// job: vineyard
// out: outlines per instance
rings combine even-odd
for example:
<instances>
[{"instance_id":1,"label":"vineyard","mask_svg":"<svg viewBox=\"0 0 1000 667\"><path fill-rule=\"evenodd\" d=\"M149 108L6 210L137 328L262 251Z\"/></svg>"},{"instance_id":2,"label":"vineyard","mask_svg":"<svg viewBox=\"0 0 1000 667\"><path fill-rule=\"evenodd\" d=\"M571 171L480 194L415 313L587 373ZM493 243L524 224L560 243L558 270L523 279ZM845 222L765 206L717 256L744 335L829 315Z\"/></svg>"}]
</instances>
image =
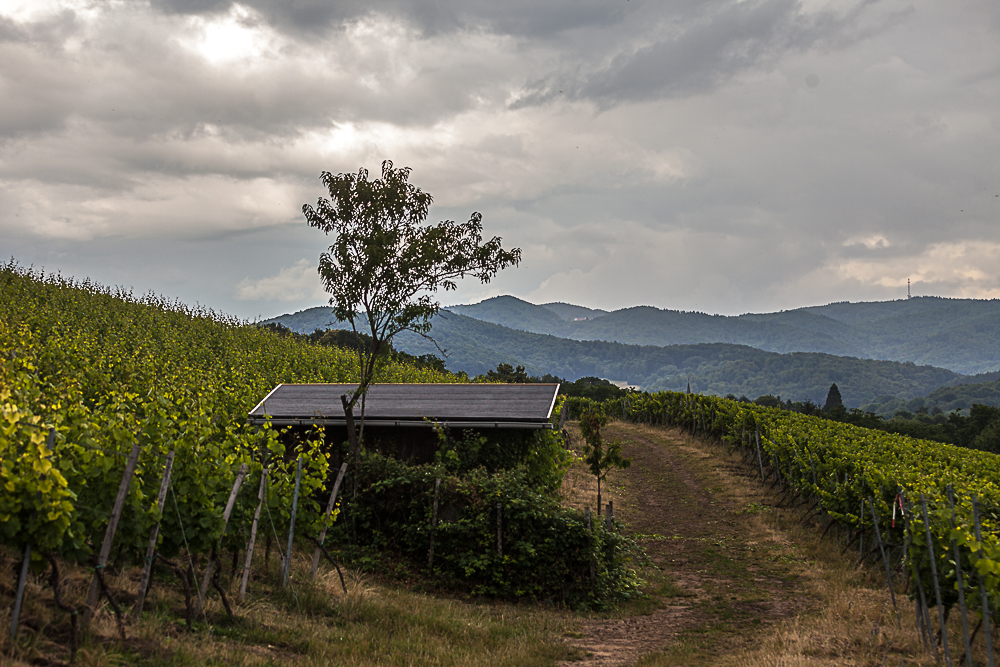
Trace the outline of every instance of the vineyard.
<instances>
[{"instance_id":1,"label":"vineyard","mask_svg":"<svg viewBox=\"0 0 1000 667\"><path fill-rule=\"evenodd\" d=\"M612 417L638 423L677 426L720 441L740 451L764 482L782 494L782 502L797 498L808 504L807 514L845 535L846 547L858 548L861 560L872 558L886 570L888 586L905 579L909 597L915 602L916 618L929 648L941 645L950 663L948 636L936 636L932 626L942 627L952 610L959 609L963 623L962 643L970 643L970 615L981 619L973 634L982 629L988 653L992 655L991 630L1000 618L1000 457L994 454L870 430L779 410L710 396L665 392L633 396L600 404L600 408ZM590 405L585 399L569 399L571 414L579 414Z\"/></svg>"},{"instance_id":2,"label":"vineyard","mask_svg":"<svg viewBox=\"0 0 1000 667\"><path fill-rule=\"evenodd\" d=\"M266 466L265 518L276 526L287 525L294 495L301 496L296 517L300 529L315 536L333 517L324 511L319 491L328 477L321 432L303 439L289 452L275 429L247 427L246 412L280 382L348 382L356 379L357 358L346 350L310 345L284 338L247 323L151 295L136 297L130 292L38 273L11 263L0 268L0 544L30 555L30 566L39 571L56 559L91 564L99 572L107 553L97 553L108 528L119 486L126 487L114 537L116 565L141 564L146 556L151 531L158 525L157 554L167 562L182 553L201 564L238 536L242 547L256 503L235 503L229 511L227 531L224 510L237 478L256 492ZM387 361L380 373L380 382L450 382L455 376ZM169 493L158 498L168 459L172 462ZM135 467L128 483L122 482L127 463ZM297 462L303 467L298 489L294 480Z\"/></svg>"},{"instance_id":3,"label":"vineyard","mask_svg":"<svg viewBox=\"0 0 1000 667\"><path fill-rule=\"evenodd\" d=\"M13 262L0 267L0 546L23 557L20 589L28 570L50 571L55 603L76 622L93 606L60 598L58 563L75 563L90 568L93 592L117 606L103 580L104 568L152 567L154 560L180 580L187 593L189 627L224 552L247 554L247 570L256 528L275 538L280 556L287 556L293 532L320 544L338 516L328 493L337 472L330 469L322 430L295 435L246 425L246 412L281 382L351 382L357 379L357 356L340 348L312 345L202 308L29 270ZM612 418L645 424L677 426L730 445L787 504L798 503L851 548L886 572L893 595L910 597L929 650L949 650L947 633L934 636L954 609L961 614L963 633L952 642L990 641L1000 604L1000 460L993 455L714 397L664 392L595 404ZM452 442L454 458L416 467L372 455L363 462L353 531L440 582L488 596L556 601L569 606L599 606L636 594L639 583L629 566L635 543L613 529L589 523L515 469L488 474L460 468L458 455L476 442ZM455 382L459 377L386 359L376 379L381 382ZM558 486L564 452L554 440L544 470L558 474L545 484ZM571 418L595 403L573 397L564 403ZM434 529L439 503L457 516ZM224 602L224 587L212 582Z\"/></svg>"},{"instance_id":4,"label":"vineyard","mask_svg":"<svg viewBox=\"0 0 1000 667\"><path fill-rule=\"evenodd\" d=\"M119 637L126 638L125 614L139 619L156 570L184 592L186 626L209 620L203 612L208 596L221 600L231 623L238 621L226 592L241 606L257 584L250 578L257 534L267 541L257 558L266 576L273 544L278 546L281 588L289 582L291 553L313 550L312 575L322 554L335 566L331 550L361 569L408 568L438 586L489 597L556 600L563 605L601 606L636 593L639 583L629 565L635 542L560 505L555 493L570 456L549 429L505 444L468 433L440 434L442 460L419 466L364 452L357 473L330 469L329 460L346 446L321 429L250 427L246 413L279 383L340 383L357 381L358 363L354 351L314 344L201 308L25 269L12 262L0 268L0 548L20 558L9 636L15 638L28 574L48 572L53 604L69 616L71 660L102 596L115 612ZM390 355L379 362L377 382L457 382L466 377L400 362ZM60 565L86 568L91 584L86 600L61 591ZM114 592L104 576L142 568L137 592ZM337 490L351 485L351 496L337 503ZM440 501L444 516L431 522ZM346 508L350 521L336 521Z\"/></svg>"}]
</instances>

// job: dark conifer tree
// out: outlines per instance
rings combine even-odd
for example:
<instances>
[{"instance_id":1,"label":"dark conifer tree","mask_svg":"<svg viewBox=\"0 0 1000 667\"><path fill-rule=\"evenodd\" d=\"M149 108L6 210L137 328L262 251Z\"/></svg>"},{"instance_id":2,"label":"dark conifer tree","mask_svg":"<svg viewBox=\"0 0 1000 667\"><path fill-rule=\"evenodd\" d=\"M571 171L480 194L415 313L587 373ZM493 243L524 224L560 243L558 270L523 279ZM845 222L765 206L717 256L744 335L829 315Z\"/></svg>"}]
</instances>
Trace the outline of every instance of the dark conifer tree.
<instances>
[{"instance_id":1,"label":"dark conifer tree","mask_svg":"<svg viewBox=\"0 0 1000 667\"><path fill-rule=\"evenodd\" d=\"M823 408L825 412L829 413L838 408L843 407L843 403L842 398L836 383L833 383L830 388Z\"/></svg>"}]
</instances>

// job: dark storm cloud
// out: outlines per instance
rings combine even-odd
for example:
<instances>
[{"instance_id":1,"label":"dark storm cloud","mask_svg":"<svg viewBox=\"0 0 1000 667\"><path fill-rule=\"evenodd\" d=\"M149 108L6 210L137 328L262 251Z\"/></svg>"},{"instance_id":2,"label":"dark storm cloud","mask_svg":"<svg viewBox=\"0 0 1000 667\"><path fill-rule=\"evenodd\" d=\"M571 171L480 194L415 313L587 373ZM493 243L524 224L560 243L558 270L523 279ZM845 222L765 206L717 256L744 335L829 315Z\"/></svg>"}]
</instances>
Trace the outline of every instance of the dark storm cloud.
<instances>
[{"instance_id":1,"label":"dark storm cloud","mask_svg":"<svg viewBox=\"0 0 1000 667\"><path fill-rule=\"evenodd\" d=\"M469 108L477 100L502 95L486 53L440 63L432 55L416 55L417 62L399 62L390 47L379 48L377 36L365 59L355 57L356 44L344 38L316 47L290 41L278 45L277 52L250 67L214 66L170 36L179 32L177 23L128 11L108 13L90 24L82 23L72 11L16 22L5 16L0 23L0 92L0 145L7 145L8 159L0 161L0 176L119 189L130 189L134 175L145 172L186 176L212 173L240 179L288 175L314 176L318 160L306 150L307 159L296 159L296 143L312 132L328 132L338 123L383 122L402 127L427 125ZM413 73L403 78L393 70L411 66Z\"/></svg>"},{"instance_id":2,"label":"dark storm cloud","mask_svg":"<svg viewBox=\"0 0 1000 667\"><path fill-rule=\"evenodd\" d=\"M551 0L543 3L532 0L514 0L503 2L491 0L471 0L458 3L451 0L426 0L422 2L409 2L405 0L353 0L334 2L327 0L250 0L239 3L254 8L275 25L294 32L317 33L374 13L393 16L409 22L425 33L430 35L462 29L479 28L502 34L529 37L537 37L590 26L606 27L639 10L646 4L640 0ZM153 6L167 13L194 14L217 14L227 12L234 3L229 0L153 0Z\"/></svg>"},{"instance_id":3,"label":"dark storm cloud","mask_svg":"<svg viewBox=\"0 0 1000 667\"><path fill-rule=\"evenodd\" d=\"M843 47L880 31L900 20L909 10L897 11L873 24L866 21L866 9L878 0L865 0L843 13L826 10L809 14L797 0L766 0L762 2L705 3L699 16L685 16L685 23L662 26L663 35L653 35L653 43L635 48L627 41L616 46L622 49L606 66L590 71L578 66L537 79L528 86L528 91L514 106L526 106L561 98L594 100L604 107L626 101L642 101L666 97L687 96L709 92L739 74L753 69L770 67L788 55L817 47Z\"/></svg>"},{"instance_id":4,"label":"dark storm cloud","mask_svg":"<svg viewBox=\"0 0 1000 667\"><path fill-rule=\"evenodd\" d=\"M935 0L853 0L495 1L170 1L74 4L0 11L0 236L8 253L80 275L104 265L100 280L152 287L190 300L202 297L243 314L315 305L313 264L322 243L301 219L300 206L320 195L318 171L374 171L385 157L414 168L413 181L437 197L432 219L466 219L471 209L483 212L487 231L525 249L524 265L485 286L462 284L456 302L507 291L539 302L562 300L609 308L640 304L731 313L791 307L831 300L897 297L907 281L956 296L1000 296L999 163L1000 145L1000 17L994 0L942 3Z\"/></svg>"},{"instance_id":5,"label":"dark storm cloud","mask_svg":"<svg viewBox=\"0 0 1000 667\"><path fill-rule=\"evenodd\" d=\"M46 66L64 58L63 42L78 31L79 26L74 12L66 10L27 25L18 23L5 16L0 17L0 85L0 143L6 138L62 127L65 121L68 102L76 85L55 67ZM39 60L48 62L40 65Z\"/></svg>"}]
</instances>

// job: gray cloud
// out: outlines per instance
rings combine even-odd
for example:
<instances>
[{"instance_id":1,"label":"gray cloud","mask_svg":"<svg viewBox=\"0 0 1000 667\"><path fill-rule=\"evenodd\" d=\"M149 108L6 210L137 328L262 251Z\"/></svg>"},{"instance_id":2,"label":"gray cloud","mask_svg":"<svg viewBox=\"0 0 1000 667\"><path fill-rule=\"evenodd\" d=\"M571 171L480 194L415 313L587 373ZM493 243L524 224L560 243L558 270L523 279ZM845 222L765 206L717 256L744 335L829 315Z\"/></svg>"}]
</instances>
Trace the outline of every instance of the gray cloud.
<instances>
[{"instance_id":1,"label":"gray cloud","mask_svg":"<svg viewBox=\"0 0 1000 667\"><path fill-rule=\"evenodd\" d=\"M298 209L321 194L318 172L376 168L385 157L413 168L413 181L437 197L431 219L466 219L472 209L483 212L487 231L525 249L525 261L487 286L464 284L447 300L466 301L506 292L540 301L564 300L607 309L642 304L733 313L801 306L829 300L895 298L910 277L917 293L1000 297L1000 71L1000 18L993 2L794 2L783 0L656 3L648 2L462 3L458 10L436 0L411 3L156 3L64 9L54 0L53 9L0 16L0 234L4 253L66 272L158 290L246 315L269 314L316 304L307 269L327 240L306 228Z\"/></svg>"},{"instance_id":2,"label":"gray cloud","mask_svg":"<svg viewBox=\"0 0 1000 667\"><path fill-rule=\"evenodd\" d=\"M606 63L590 71L577 65L541 78L529 84L527 91L515 106L543 103L564 96L573 99L590 99L605 107L625 101L643 101L665 97L686 96L707 93L747 70L772 67L786 55L814 48L843 48L892 26L910 12L908 7L870 21L866 10L878 0L864 0L841 14L828 9L808 14L797 0L764 0L759 2L728 2L704 3L700 15L683 17L686 21L668 23L652 34L644 36L649 43L637 46L629 43Z\"/></svg>"},{"instance_id":3,"label":"gray cloud","mask_svg":"<svg viewBox=\"0 0 1000 667\"><path fill-rule=\"evenodd\" d=\"M433 0L421 2L408 2L401 0L352 0L340 2L329 2L325 0L299 0L292 2L277 0L250 0L243 4L259 11L271 23L297 33L318 33L373 14L382 14L401 18L414 25L424 34L431 35L467 29L484 29L492 32L527 37L538 37L586 27L605 26L619 21L628 14L639 11L646 2L608 2L604 0L556 0L540 3L529 0L512 0L508 2L493 2L489 0L471 0L457 4L446 0ZM154 0L153 6L167 13L200 15L225 13L236 3L229 0Z\"/></svg>"}]
</instances>

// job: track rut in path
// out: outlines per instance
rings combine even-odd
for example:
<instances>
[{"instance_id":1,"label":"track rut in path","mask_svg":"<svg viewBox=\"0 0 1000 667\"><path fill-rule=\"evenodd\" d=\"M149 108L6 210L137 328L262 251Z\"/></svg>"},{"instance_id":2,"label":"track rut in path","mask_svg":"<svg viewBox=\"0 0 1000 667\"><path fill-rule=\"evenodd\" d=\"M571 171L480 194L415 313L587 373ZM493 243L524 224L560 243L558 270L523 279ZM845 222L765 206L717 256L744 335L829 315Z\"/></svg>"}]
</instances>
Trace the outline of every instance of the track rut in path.
<instances>
[{"instance_id":1,"label":"track rut in path","mask_svg":"<svg viewBox=\"0 0 1000 667\"><path fill-rule=\"evenodd\" d=\"M649 654L664 651L705 658L747 646L761 627L800 612L811 604L797 573L801 558L785 538L759 520L758 513L768 511L768 501L759 484L750 478L749 468L726 454L722 447L695 439L677 430L614 423L605 430L606 437L625 441L624 454L632 459L631 468L611 474L605 499L613 499L616 517L644 549L654 567L643 570L653 597L652 613L582 621L580 636L566 641L586 651L587 657L576 665L629 665ZM570 478L570 499L595 503L597 489L577 470Z\"/></svg>"}]
</instances>

